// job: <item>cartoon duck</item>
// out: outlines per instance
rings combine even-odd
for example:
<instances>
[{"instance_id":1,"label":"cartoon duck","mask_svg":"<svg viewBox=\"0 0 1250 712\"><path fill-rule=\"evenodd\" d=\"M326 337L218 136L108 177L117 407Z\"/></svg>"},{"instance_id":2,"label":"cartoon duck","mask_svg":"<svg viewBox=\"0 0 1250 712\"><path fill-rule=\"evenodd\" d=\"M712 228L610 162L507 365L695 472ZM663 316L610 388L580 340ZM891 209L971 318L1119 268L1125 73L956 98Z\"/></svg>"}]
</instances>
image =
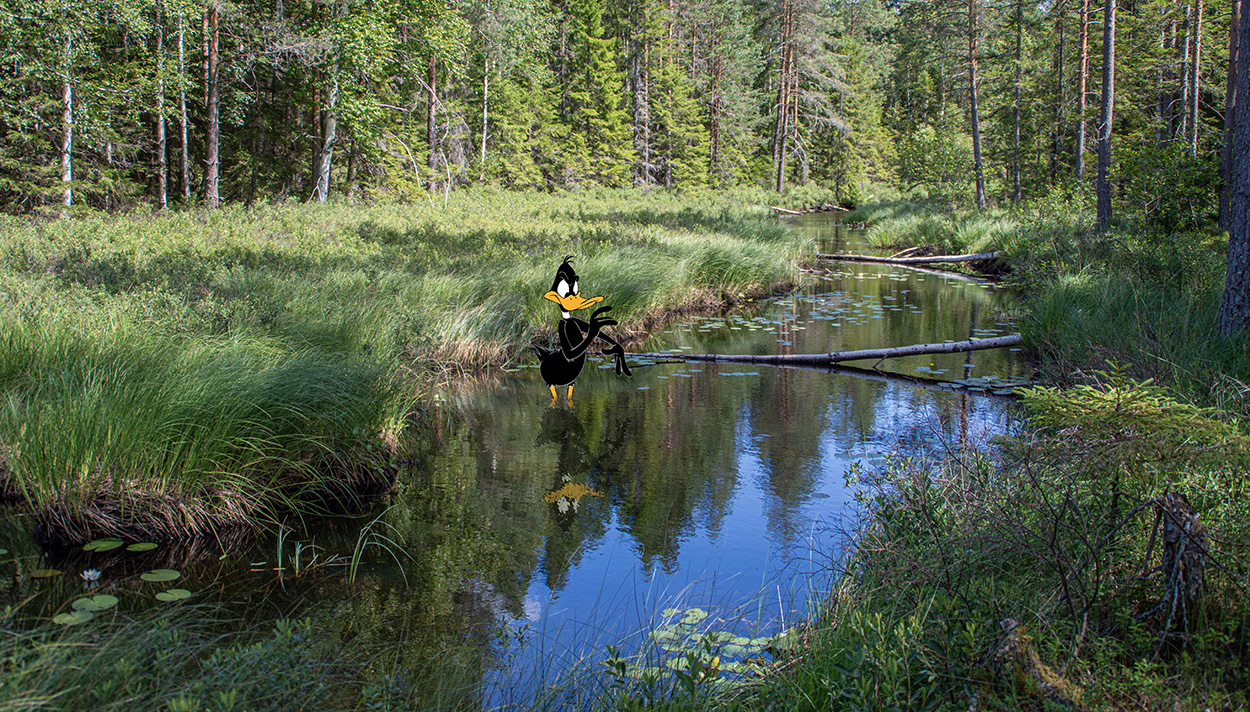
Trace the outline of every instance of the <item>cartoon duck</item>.
<instances>
[{"instance_id":1,"label":"cartoon duck","mask_svg":"<svg viewBox=\"0 0 1250 712\"><path fill-rule=\"evenodd\" d=\"M578 276L570 262L572 255L566 257L557 270L550 290L543 297L559 305L562 315L558 329L559 349L553 350L535 347L540 359L540 373L550 389L553 405L557 398L557 387L568 387L567 398L571 401L574 381L583 369L586 352L596 338L610 345L601 353L615 356L615 370L618 375L630 376L632 373L626 362L624 349L616 340L601 332L604 327L616 325L616 320L598 315L611 310L609 306L600 307L592 313L589 323L572 316L571 312L582 309L602 301L603 297L584 298L580 296Z\"/></svg>"}]
</instances>

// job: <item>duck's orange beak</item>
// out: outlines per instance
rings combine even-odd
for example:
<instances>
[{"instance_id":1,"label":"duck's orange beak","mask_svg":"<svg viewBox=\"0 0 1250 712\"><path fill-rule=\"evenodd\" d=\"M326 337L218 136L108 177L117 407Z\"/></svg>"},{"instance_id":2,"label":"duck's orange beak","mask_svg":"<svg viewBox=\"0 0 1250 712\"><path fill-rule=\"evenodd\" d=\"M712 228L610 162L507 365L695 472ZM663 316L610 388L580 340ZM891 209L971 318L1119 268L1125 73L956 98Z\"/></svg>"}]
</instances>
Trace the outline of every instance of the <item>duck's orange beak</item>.
<instances>
[{"instance_id":1,"label":"duck's orange beak","mask_svg":"<svg viewBox=\"0 0 1250 712\"><path fill-rule=\"evenodd\" d=\"M544 298L557 303L563 311L573 311L585 308L593 304L603 301L604 297L600 296L587 299L583 298L578 294L570 294L562 299L556 291L549 291L543 295Z\"/></svg>"}]
</instances>

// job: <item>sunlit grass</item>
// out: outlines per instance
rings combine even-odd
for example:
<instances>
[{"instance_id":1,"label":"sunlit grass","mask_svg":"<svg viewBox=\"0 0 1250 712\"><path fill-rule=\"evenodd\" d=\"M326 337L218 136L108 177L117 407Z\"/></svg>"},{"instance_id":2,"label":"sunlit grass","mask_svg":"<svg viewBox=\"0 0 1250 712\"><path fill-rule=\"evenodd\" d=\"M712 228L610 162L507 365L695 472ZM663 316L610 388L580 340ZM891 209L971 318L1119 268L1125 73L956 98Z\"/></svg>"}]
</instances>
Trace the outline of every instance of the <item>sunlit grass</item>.
<instances>
[{"instance_id":1,"label":"sunlit grass","mask_svg":"<svg viewBox=\"0 0 1250 712\"><path fill-rule=\"evenodd\" d=\"M560 260L572 254L586 294L604 296L624 331L699 306L766 292L792 281L797 263L813 249L751 200L609 191L554 196L474 190L456 194L446 204L264 205L148 216L90 216L46 222L5 219L0 255L0 383L4 397L0 427L0 471L8 486L74 541L99 533L178 537L177 527L156 525L167 513L136 522L123 513L190 505L189 533L254 520L278 501L342 474L326 463L391 442L412 397L432 376L531 359L527 345L549 339L559 311L542 297Z\"/></svg>"}]
</instances>

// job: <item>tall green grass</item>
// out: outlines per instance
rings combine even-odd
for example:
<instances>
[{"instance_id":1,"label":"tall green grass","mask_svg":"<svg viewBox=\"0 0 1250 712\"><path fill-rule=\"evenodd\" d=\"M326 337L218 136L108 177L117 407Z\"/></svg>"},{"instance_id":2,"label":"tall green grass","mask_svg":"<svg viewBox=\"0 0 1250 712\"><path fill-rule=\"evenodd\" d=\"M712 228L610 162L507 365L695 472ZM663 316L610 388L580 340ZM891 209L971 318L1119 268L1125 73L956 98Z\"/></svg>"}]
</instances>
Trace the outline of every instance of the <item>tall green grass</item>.
<instances>
[{"instance_id":1,"label":"tall green grass","mask_svg":"<svg viewBox=\"0 0 1250 712\"><path fill-rule=\"evenodd\" d=\"M572 254L586 295L603 295L624 332L694 306L719 303L789 283L811 243L787 231L762 205L728 196L681 197L619 190L547 196L479 190L457 193L444 203L353 205L263 205L158 215L91 215L48 222L6 218L0 237L0 477L68 542L99 535L175 537L251 520L342 477L391 443L415 394L440 375L532 358L526 346L549 339L559 311L542 296L563 256ZM180 522L178 505L193 513Z\"/></svg>"},{"instance_id":2,"label":"tall green grass","mask_svg":"<svg viewBox=\"0 0 1250 712\"><path fill-rule=\"evenodd\" d=\"M869 222L869 239L884 249L931 244L943 252L1003 251L1011 271L1004 279L1023 297L1021 328L1047 380L1065 384L1082 383L1113 360L1137 378L1153 378L1195 402L1217 406L1243 418L1250 417L1250 338L1222 339L1214 325L1224 283L1226 236L1214 230L1165 233L1148 224L1125 220L1101 235L1094 230L1092 201L1083 193L1058 190L1010 210L952 212L923 204L898 202L865 206L851 216Z\"/></svg>"}]
</instances>

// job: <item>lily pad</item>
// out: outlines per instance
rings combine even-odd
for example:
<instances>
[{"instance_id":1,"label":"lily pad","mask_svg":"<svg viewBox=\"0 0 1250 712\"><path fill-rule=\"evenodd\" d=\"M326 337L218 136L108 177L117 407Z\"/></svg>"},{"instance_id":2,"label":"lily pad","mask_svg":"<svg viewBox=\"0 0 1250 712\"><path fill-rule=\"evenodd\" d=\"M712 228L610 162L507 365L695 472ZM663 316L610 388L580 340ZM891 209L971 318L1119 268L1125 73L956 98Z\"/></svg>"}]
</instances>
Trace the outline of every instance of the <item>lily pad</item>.
<instances>
[{"instance_id":1,"label":"lily pad","mask_svg":"<svg viewBox=\"0 0 1250 712\"><path fill-rule=\"evenodd\" d=\"M1 548L0 549L0 556L4 555L9 553L7 549Z\"/></svg>"},{"instance_id":2,"label":"lily pad","mask_svg":"<svg viewBox=\"0 0 1250 712\"><path fill-rule=\"evenodd\" d=\"M121 547L124 543L121 539L104 539L90 542L82 547L84 551L97 551L101 552L108 551Z\"/></svg>"},{"instance_id":3,"label":"lily pad","mask_svg":"<svg viewBox=\"0 0 1250 712\"><path fill-rule=\"evenodd\" d=\"M78 611L96 612L106 610L118 604L119 600L117 597L106 594L100 594L92 597L79 598L72 603L72 607Z\"/></svg>"},{"instance_id":4,"label":"lily pad","mask_svg":"<svg viewBox=\"0 0 1250 712\"><path fill-rule=\"evenodd\" d=\"M140 578L145 581L152 582L165 582L175 580L181 576L180 572L170 569L157 569L141 574Z\"/></svg>"},{"instance_id":5,"label":"lily pad","mask_svg":"<svg viewBox=\"0 0 1250 712\"><path fill-rule=\"evenodd\" d=\"M161 601L170 602L181 600L188 598L192 595L190 591L185 589L175 588L160 592L156 594L156 598Z\"/></svg>"},{"instance_id":6,"label":"lily pad","mask_svg":"<svg viewBox=\"0 0 1250 712\"><path fill-rule=\"evenodd\" d=\"M39 569L34 571L30 574L32 578L50 578L62 575L62 571L55 569Z\"/></svg>"},{"instance_id":7,"label":"lily pad","mask_svg":"<svg viewBox=\"0 0 1250 712\"><path fill-rule=\"evenodd\" d=\"M88 621L95 616L91 610L81 610L59 614L53 618L53 622L58 624L67 626L80 624Z\"/></svg>"},{"instance_id":8,"label":"lily pad","mask_svg":"<svg viewBox=\"0 0 1250 712\"><path fill-rule=\"evenodd\" d=\"M142 552L151 550L157 548L158 544L149 542L141 542L132 544L127 547L127 550L133 552Z\"/></svg>"}]
</instances>

